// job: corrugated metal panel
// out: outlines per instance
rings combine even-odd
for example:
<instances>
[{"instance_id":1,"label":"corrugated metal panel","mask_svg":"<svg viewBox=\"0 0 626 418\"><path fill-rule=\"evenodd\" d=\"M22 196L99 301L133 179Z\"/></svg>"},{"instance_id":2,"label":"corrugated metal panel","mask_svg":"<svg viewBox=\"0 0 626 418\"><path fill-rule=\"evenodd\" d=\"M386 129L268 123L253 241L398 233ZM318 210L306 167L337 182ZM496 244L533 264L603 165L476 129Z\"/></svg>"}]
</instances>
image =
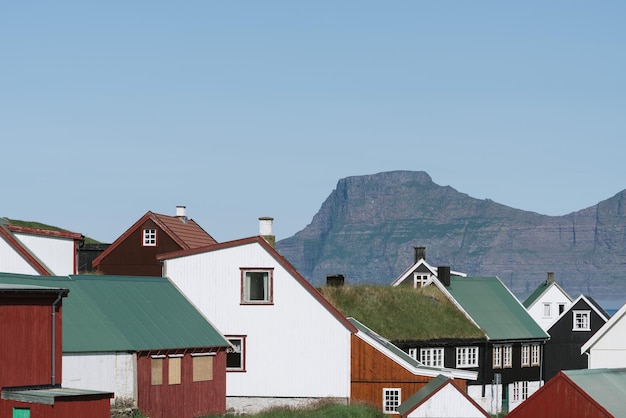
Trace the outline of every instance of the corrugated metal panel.
<instances>
[{"instance_id":1,"label":"corrugated metal panel","mask_svg":"<svg viewBox=\"0 0 626 418\"><path fill-rule=\"evenodd\" d=\"M615 416L624 416L624 401L626 398L626 369L597 369L564 371L565 374L589 395L599 404Z\"/></svg>"},{"instance_id":2,"label":"corrugated metal panel","mask_svg":"<svg viewBox=\"0 0 626 418\"><path fill-rule=\"evenodd\" d=\"M67 397L95 396L109 398L113 397L113 393L89 390L65 388L59 387L49 387L51 388L37 389L13 390L2 390L2 399L43 404L49 405L53 405L57 399Z\"/></svg>"},{"instance_id":3,"label":"corrugated metal panel","mask_svg":"<svg viewBox=\"0 0 626 418\"><path fill-rule=\"evenodd\" d=\"M64 329L63 336L63 352L122 351L136 351L185 348L228 346L227 342L222 336L170 281L164 278L112 276L98 276L43 277L0 274L0 283L19 283L69 288L70 296L64 301L63 310Z\"/></svg>"},{"instance_id":4,"label":"corrugated metal panel","mask_svg":"<svg viewBox=\"0 0 626 418\"><path fill-rule=\"evenodd\" d=\"M485 332L491 340L547 339L547 335L514 296L497 277L471 277L465 278L452 276L450 286L446 288L453 297Z\"/></svg>"}]
</instances>

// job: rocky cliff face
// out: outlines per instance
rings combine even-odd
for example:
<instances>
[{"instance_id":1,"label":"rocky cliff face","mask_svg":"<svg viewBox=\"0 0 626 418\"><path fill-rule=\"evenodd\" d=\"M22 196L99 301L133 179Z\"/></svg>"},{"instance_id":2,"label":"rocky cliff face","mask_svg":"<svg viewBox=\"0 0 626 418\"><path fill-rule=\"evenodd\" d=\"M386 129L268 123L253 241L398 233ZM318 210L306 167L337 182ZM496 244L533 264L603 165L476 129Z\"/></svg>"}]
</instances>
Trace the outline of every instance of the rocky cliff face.
<instances>
[{"instance_id":1,"label":"rocky cliff face","mask_svg":"<svg viewBox=\"0 0 626 418\"><path fill-rule=\"evenodd\" d=\"M344 274L349 283L390 283L413 263L413 246L427 246L427 261L434 266L445 265L474 276L497 275L522 300L545 278L548 272L554 272L556 281L574 298L583 292L599 300L626 299L626 190L592 207L563 216L548 216L508 207L489 200L475 199L448 186L443 187L434 183L426 172L394 171L365 176L342 178L308 226L293 236L277 242L276 247L313 285L322 284L328 274Z\"/></svg>"}]
</instances>

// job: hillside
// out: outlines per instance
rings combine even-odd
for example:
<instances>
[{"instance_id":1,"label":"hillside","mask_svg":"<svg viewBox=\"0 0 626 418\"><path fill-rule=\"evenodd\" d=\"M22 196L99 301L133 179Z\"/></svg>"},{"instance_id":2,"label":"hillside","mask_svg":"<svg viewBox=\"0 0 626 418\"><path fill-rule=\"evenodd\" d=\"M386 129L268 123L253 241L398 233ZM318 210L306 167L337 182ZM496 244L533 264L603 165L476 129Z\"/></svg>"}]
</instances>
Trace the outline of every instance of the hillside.
<instances>
[{"instance_id":1,"label":"hillside","mask_svg":"<svg viewBox=\"0 0 626 418\"><path fill-rule=\"evenodd\" d=\"M583 292L599 300L626 300L626 241L625 190L591 207L562 216L549 216L508 207L490 200L475 199L448 186L438 186L426 172L396 171L341 179L308 226L291 237L277 242L275 247L315 286L323 284L327 274L344 274L349 284L389 284L413 262L413 246L426 246L427 260L431 265L446 265L471 275L494 275L500 277L520 299L524 299L546 276L547 272L554 272L556 280L574 297Z\"/></svg>"}]
</instances>

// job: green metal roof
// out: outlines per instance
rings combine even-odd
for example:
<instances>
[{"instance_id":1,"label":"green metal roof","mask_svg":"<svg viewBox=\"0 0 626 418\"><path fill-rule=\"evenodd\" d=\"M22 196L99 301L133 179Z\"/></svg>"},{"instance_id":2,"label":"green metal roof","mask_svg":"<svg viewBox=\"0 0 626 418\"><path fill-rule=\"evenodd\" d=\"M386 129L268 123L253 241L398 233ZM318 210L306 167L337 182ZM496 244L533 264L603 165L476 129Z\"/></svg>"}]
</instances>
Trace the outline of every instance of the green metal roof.
<instances>
[{"instance_id":1,"label":"green metal roof","mask_svg":"<svg viewBox=\"0 0 626 418\"><path fill-rule=\"evenodd\" d=\"M615 416L624 416L624 401L626 398L626 368L618 369L587 369L563 371L572 381L609 412Z\"/></svg>"},{"instance_id":2,"label":"green metal roof","mask_svg":"<svg viewBox=\"0 0 626 418\"><path fill-rule=\"evenodd\" d=\"M0 274L0 283L34 285L41 285L66 288L70 290L68 297L63 301L63 352L124 351L141 351L165 349L178 349L229 346L228 342L167 278L155 277L112 276L96 275L77 275L60 277Z\"/></svg>"},{"instance_id":3,"label":"green metal roof","mask_svg":"<svg viewBox=\"0 0 626 418\"><path fill-rule=\"evenodd\" d=\"M524 308L529 308L544 292L548 287L549 285L550 284L546 282L548 281L544 281L527 297L523 303Z\"/></svg>"},{"instance_id":4,"label":"green metal roof","mask_svg":"<svg viewBox=\"0 0 626 418\"><path fill-rule=\"evenodd\" d=\"M450 286L445 288L486 334L490 340L549 339L548 334L541 328L504 284L496 277L464 277L452 276L450 280Z\"/></svg>"},{"instance_id":5,"label":"green metal roof","mask_svg":"<svg viewBox=\"0 0 626 418\"><path fill-rule=\"evenodd\" d=\"M57 387L49 387L47 388L28 388L4 389L2 391L2 399L41 404L53 405L57 399L67 397L72 397L72 398L85 396L91 398L95 397L108 398L112 398L114 393L100 391L77 389L72 389Z\"/></svg>"},{"instance_id":6,"label":"green metal roof","mask_svg":"<svg viewBox=\"0 0 626 418\"><path fill-rule=\"evenodd\" d=\"M434 378L422 388L403 402L397 409L397 412L402 415L405 414L428 397L435 392L448 381L448 378L442 375L438 375L438 376Z\"/></svg>"}]
</instances>

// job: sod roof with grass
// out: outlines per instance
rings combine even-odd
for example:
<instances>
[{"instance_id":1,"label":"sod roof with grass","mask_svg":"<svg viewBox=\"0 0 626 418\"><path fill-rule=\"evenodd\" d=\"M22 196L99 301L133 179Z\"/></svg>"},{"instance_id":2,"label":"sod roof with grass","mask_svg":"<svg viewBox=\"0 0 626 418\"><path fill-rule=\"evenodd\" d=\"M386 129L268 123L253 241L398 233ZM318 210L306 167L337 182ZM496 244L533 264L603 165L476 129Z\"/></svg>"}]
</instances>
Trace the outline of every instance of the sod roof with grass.
<instances>
[{"instance_id":1,"label":"sod roof with grass","mask_svg":"<svg viewBox=\"0 0 626 418\"><path fill-rule=\"evenodd\" d=\"M392 341L457 340L486 340L485 334L476 326L455 306L447 298L435 285L417 289L408 286L356 285L345 285L343 286L324 286L318 289L323 296L345 316L354 318L363 323L380 335Z\"/></svg>"}]
</instances>

